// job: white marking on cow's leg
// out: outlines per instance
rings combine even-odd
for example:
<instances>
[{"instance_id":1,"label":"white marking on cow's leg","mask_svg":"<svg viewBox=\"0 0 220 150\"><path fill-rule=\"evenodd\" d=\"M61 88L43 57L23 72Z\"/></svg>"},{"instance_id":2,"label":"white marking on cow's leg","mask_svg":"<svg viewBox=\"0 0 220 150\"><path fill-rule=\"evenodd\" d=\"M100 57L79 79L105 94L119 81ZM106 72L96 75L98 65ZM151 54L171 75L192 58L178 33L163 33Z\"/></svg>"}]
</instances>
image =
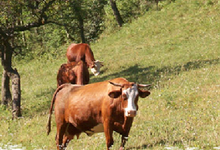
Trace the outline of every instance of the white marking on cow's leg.
<instances>
[{"instance_id":1,"label":"white marking on cow's leg","mask_svg":"<svg viewBox=\"0 0 220 150\"><path fill-rule=\"evenodd\" d=\"M132 87L127 89L122 92L125 93L128 99L127 98L128 104L126 109L125 107L125 116L129 117L133 117L137 115L136 114L137 109L134 102L135 102L135 99L138 94L138 91L137 86L135 83Z\"/></svg>"},{"instance_id":2,"label":"white marking on cow's leg","mask_svg":"<svg viewBox=\"0 0 220 150\"><path fill-rule=\"evenodd\" d=\"M124 148L125 143L128 141L128 137L122 136L121 141L121 145L119 150L123 150Z\"/></svg>"},{"instance_id":3,"label":"white marking on cow's leg","mask_svg":"<svg viewBox=\"0 0 220 150\"><path fill-rule=\"evenodd\" d=\"M123 137L124 140L128 141L128 137Z\"/></svg>"},{"instance_id":4,"label":"white marking on cow's leg","mask_svg":"<svg viewBox=\"0 0 220 150\"><path fill-rule=\"evenodd\" d=\"M62 150L62 145L57 145L59 146L59 150Z\"/></svg>"}]
</instances>

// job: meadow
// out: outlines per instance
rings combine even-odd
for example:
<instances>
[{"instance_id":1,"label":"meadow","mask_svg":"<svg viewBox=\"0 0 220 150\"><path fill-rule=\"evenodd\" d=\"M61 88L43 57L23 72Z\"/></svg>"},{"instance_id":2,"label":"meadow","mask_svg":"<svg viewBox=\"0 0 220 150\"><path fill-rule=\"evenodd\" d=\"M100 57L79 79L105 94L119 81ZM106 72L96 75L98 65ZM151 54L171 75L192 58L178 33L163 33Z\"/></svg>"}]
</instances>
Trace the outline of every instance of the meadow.
<instances>
[{"instance_id":1,"label":"meadow","mask_svg":"<svg viewBox=\"0 0 220 150\"><path fill-rule=\"evenodd\" d=\"M139 109L138 114L133 123L126 146L127 150L150 149L161 150L167 147L176 147L172 149L186 149L191 146L197 149L217 149L220 145L220 68L220 2L217 0L178 0L168 5L164 2L159 3L160 11L149 11L143 16L124 26L111 32L105 32L95 43L91 43L91 47L94 53L96 59L104 61L104 66L100 75L95 78L91 73L90 83L102 81L118 77L123 77L133 82L151 84L151 95L144 99L139 99ZM17 68L21 76L22 104L22 117L15 120L11 120L11 111L0 104L0 147L7 149L7 144L16 145L20 144L27 150L50 150L56 148L55 141L56 127L54 115L52 121L52 131L48 137L46 134L46 126L50 103L53 93L56 88L56 77L59 66L67 61L65 55L68 44L59 48L59 54L55 55L47 54L31 61L14 59L13 66ZM71 141L68 147L69 150L73 149L96 150L105 149L105 138L103 132L90 137L82 134L79 140L75 139ZM120 145L120 136L114 132L114 145L112 149L118 149Z\"/></svg>"}]
</instances>

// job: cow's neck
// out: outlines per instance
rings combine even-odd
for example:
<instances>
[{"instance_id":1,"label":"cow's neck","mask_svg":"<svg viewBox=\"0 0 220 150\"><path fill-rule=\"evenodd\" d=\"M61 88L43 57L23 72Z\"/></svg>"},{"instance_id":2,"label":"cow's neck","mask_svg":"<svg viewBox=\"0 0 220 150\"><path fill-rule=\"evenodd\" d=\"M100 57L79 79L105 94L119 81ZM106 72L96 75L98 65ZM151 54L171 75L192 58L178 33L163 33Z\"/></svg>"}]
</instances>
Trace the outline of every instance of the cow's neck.
<instances>
[{"instance_id":1,"label":"cow's neck","mask_svg":"<svg viewBox=\"0 0 220 150\"><path fill-rule=\"evenodd\" d=\"M95 58L94 57L91 53L90 56L86 56L85 59L86 62L90 69L94 64Z\"/></svg>"}]
</instances>

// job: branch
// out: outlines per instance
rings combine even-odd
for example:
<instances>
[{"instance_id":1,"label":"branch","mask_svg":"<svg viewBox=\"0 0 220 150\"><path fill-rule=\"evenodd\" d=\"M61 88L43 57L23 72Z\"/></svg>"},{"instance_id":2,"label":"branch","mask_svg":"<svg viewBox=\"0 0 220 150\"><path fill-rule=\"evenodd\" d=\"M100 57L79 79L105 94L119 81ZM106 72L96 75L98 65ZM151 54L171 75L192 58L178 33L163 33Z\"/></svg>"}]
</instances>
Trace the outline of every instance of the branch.
<instances>
[{"instance_id":1,"label":"branch","mask_svg":"<svg viewBox=\"0 0 220 150\"><path fill-rule=\"evenodd\" d=\"M54 21L49 21L46 23L50 23L60 26L69 27L73 27L72 26L66 23L62 23Z\"/></svg>"},{"instance_id":2,"label":"branch","mask_svg":"<svg viewBox=\"0 0 220 150\"><path fill-rule=\"evenodd\" d=\"M3 31L1 27L0 28L0 37L6 38L7 36L5 32Z\"/></svg>"},{"instance_id":3,"label":"branch","mask_svg":"<svg viewBox=\"0 0 220 150\"><path fill-rule=\"evenodd\" d=\"M41 23L43 22L41 21L37 21L39 22L30 23L22 26L18 26L14 27L14 29L12 30L17 31L23 31L30 30L32 28L37 27L41 27L39 26L44 25L48 23L46 22Z\"/></svg>"},{"instance_id":4,"label":"branch","mask_svg":"<svg viewBox=\"0 0 220 150\"><path fill-rule=\"evenodd\" d=\"M43 8L41 13L41 17L43 17L43 16L48 9L53 3L54 1L55 3L55 0L51 0L51 1L47 3L45 7Z\"/></svg>"},{"instance_id":5,"label":"branch","mask_svg":"<svg viewBox=\"0 0 220 150\"><path fill-rule=\"evenodd\" d=\"M35 27L39 27L46 24L50 23L52 22L47 21L48 17L45 13L48 9L55 1L56 0L52 0L50 1L45 5L40 14L40 19L39 17L38 21L31 23L25 24L27 25L17 26L13 28L9 29L10 32L10 30L17 31L23 31L30 30L30 29Z\"/></svg>"}]
</instances>

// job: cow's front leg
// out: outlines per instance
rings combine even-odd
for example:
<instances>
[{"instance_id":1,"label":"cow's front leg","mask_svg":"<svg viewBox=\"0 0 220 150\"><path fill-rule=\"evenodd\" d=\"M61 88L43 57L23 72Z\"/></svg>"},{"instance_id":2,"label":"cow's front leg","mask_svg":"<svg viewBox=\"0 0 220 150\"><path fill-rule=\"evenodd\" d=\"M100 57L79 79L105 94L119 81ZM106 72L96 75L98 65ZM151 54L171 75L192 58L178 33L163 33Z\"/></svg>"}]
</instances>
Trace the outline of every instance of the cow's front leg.
<instances>
[{"instance_id":1,"label":"cow's front leg","mask_svg":"<svg viewBox=\"0 0 220 150\"><path fill-rule=\"evenodd\" d=\"M128 136L129 130L126 130L126 129L124 125L117 122L115 122L114 125L114 131L115 131L121 134L122 136L121 141L121 145L119 150L123 150L124 148L124 146L127 140L128 140Z\"/></svg>"},{"instance_id":2,"label":"cow's front leg","mask_svg":"<svg viewBox=\"0 0 220 150\"><path fill-rule=\"evenodd\" d=\"M112 126L114 126L110 124L110 121L105 121L104 124L104 131L106 139L107 150L109 150L113 144L114 143L112 133L113 135L113 131Z\"/></svg>"},{"instance_id":3,"label":"cow's front leg","mask_svg":"<svg viewBox=\"0 0 220 150\"><path fill-rule=\"evenodd\" d=\"M133 122L133 118L131 117L125 117L124 123L123 124L116 122L115 122L113 127L114 131L115 131L121 134L122 135L121 142L120 150L123 150L126 142L128 139L128 135L131 128Z\"/></svg>"},{"instance_id":4,"label":"cow's front leg","mask_svg":"<svg viewBox=\"0 0 220 150\"><path fill-rule=\"evenodd\" d=\"M124 150L124 146L126 143L128 139L128 136L124 136L122 135L121 141L121 145L119 150Z\"/></svg>"}]
</instances>

